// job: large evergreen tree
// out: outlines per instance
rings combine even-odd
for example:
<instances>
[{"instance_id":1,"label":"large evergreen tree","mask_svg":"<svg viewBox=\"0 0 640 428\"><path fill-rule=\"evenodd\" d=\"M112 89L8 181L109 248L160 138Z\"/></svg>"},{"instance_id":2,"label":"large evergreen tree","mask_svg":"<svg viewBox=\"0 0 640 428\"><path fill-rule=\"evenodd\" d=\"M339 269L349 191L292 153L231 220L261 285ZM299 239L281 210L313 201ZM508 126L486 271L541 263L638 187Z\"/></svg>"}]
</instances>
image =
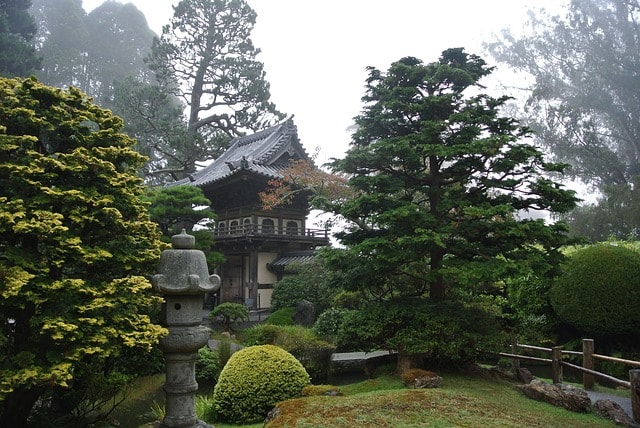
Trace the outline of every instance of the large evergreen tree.
<instances>
[{"instance_id":1,"label":"large evergreen tree","mask_svg":"<svg viewBox=\"0 0 640 428\"><path fill-rule=\"evenodd\" d=\"M491 72L485 61L458 48L444 51L439 61L425 65L416 58L406 58L394 63L386 73L370 67L363 112L356 118L357 129L345 158L332 163L335 171L350 175L349 183L357 195L333 208L351 224L338 238L346 247L333 261L348 275L344 286L361 288L382 298L400 294L418 296L428 295L433 302L480 294L517 270L535 268L549 271L560 258L558 249L566 241L564 224L548 224L542 219L530 218L534 212L566 212L575 206L575 195L547 177L547 173L563 171L563 166L545 162L542 152L529 141L530 132L513 119L501 115L500 109L508 100L479 93L480 79Z\"/></svg>"},{"instance_id":2,"label":"large evergreen tree","mask_svg":"<svg viewBox=\"0 0 640 428\"><path fill-rule=\"evenodd\" d=\"M149 53L152 41L155 35L149 28L144 14L131 3L126 4L110 1L104 3L87 14L82 7L81 0L34 0L32 9L39 26L37 41L40 52L43 56L43 69L37 75L44 83L59 87L75 86L92 96L98 104L109 107L113 97L114 83L130 77L145 82L153 82L153 75L143 61Z\"/></svg>"},{"instance_id":3,"label":"large evergreen tree","mask_svg":"<svg viewBox=\"0 0 640 428\"><path fill-rule=\"evenodd\" d=\"M31 5L31 0L0 0L0 75L9 77L26 76L39 68L41 61L31 43L37 31L36 23L28 11Z\"/></svg>"},{"instance_id":4,"label":"large evergreen tree","mask_svg":"<svg viewBox=\"0 0 640 428\"><path fill-rule=\"evenodd\" d=\"M228 140L249 130L258 130L283 116L270 101L269 85L266 81L262 63L256 60L259 50L254 47L250 37L257 15L244 0L182 0L174 8L174 15L170 24L164 27L161 37L155 40L149 60L149 64L166 91L177 96L188 105L187 129L192 135L190 151L185 158L180 172L184 176L195 171L196 161L216 158Z\"/></svg>"},{"instance_id":5,"label":"large evergreen tree","mask_svg":"<svg viewBox=\"0 0 640 428\"><path fill-rule=\"evenodd\" d=\"M145 182L151 185L160 185L176 180L181 177L179 172L183 170L185 159L194 164L199 158L199 153L195 153L190 149L193 145L192 138L199 138L188 133L183 116L184 105L175 97L163 91L160 86L131 77L114 83L113 98L109 104L114 113L125 119L124 131L137 140L136 150L148 158L141 172L145 178Z\"/></svg>"},{"instance_id":6,"label":"large evergreen tree","mask_svg":"<svg viewBox=\"0 0 640 428\"><path fill-rule=\"evenodd\" d=\"M146 276L154 272L161 248L157 227L149 218L146 206L141 200L142 186L135 173L145 159L130 148L134 141L121 132L122 120L96 105L83 93L75 89L63 90L46 86L34 79L0 79L0 289L0 400L2 404L0 427L22 427L34 404L40 399L40 410L75 412L85 399L80 392L92 393L91 389L123 381L122 373L127 367L119 359L139 352L148 353L164 330L150 321L149 313L155 301ZM69 426L50 419L51 426Z\"/></svg>"},{"instance_id":7,"label":"large evergreen tree","mask_svg":"<svg viewBox=\"0 0 640 428\"><path fill-rule=\"evenodd\" d=\"M640 3L636 0L571 0L564 16L551 16L542 11L532 13L528 26L517 36L505 30L498 39L488 44L487 48L497 60L532 76L526 103L520 113L525 123L537 132L537 142L545 147L559 161L573 165L570 173L585 183L601 191L601 201L590 207L584 207L570 218L576 232L585 233L596 241L610 234L622 237L640 231L640 219L627 216L628 211L639 211L640 200L627 198L635 193L640 173L640 116L637 111L640 97L640 78L637 71L640 67ZM609 218L604 224L598 219ZM600 223L592 228L591 223Z\"/></svg>"},{"instance_id":8,"label":"large evergreen tree","mask_svg":"<svg viewBox=\"0 0 640 428\"><path fill-rule=\"evenodd\" d=\"M36 75L43 82L49 85L59 87L75 86L81 88L86 88L85 82L87 49L86 45L89 35L86 19L86 13L82 7L82 0L33 0L31 12L35 18L38 28L36 39L36 43L39 53L43 57L42 68Z\"/></svg>"}]
</instances>

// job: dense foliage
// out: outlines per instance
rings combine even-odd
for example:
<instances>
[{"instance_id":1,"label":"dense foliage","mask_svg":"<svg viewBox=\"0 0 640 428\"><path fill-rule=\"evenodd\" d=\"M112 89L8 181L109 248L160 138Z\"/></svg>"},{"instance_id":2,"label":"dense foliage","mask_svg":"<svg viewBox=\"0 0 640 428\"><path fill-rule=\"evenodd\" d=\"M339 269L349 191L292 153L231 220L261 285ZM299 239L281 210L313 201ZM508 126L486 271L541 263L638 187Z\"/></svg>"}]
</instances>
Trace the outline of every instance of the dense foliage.
<instances>
[{"instance_id":1,"label":"dense foliage","mask_svg":"<svg viewBox=\"0 0 640 428\"><path fill-rule=\"evenodd\" d=\"M562 275L558 277L551 290L551 300L554 308L560 318L576 328L579 332L599 338L607 338L613 336L632 335L636 344L640 327L640 314L638 310L640 303L640 285L637 280L640 276L640 253L632 249L621 246L604 243L584 248L572 254L564 267Z\"/></svg>"},{"instance_id":2,"label":"dense foliage","mask_svg":"<svg viewBox=\"0 0 640 428\"><path fill-rule=\"evenodd\" d=\"M409 365L398 369L424 366L433 367L462 367L476 360L478 349L488 350L493 349L500 340L499 329L495 319L481 308L456 302L432 302L427 299L405 298L398 298L370 305L360 311L350 311L345 314L338 336L338 346L355 350L368 351L379 349L397 350L399 354L399 363ZM409 356L406 361L402 361L404 356Z\"/></svg>"},{"instance_id":3,"label":"dense foliage","mask_svg":"<svg viewBox=\"0 0 640 428\"><path fill-rule=\"evenodd\" d=\"M47 396L60 397L85 382L97 370L107 377L117 377L126 366L118 361L121 356L150 351L165 330L151 322L149 312L157 301L150 293L151 286L145 276L153 273L161 250L160 236L140 197L143 190L135 171L144 159L131 148L133 141L121 133L122 121L94 104L86 95L76 89L62 90L45 86L32 77L26 80L0 79L0 255L0 396L3 406L0 426L20 426L37 400ZM75 407L71 398L64 398L65 410Z\"/></svg>"},{"instance_id":4,"label":"dense foliage","mask_svg":"<svg viewBox=\"0 0 640 428\"><path fill-rule=\"evenodd\" d=\"M278 402L300 396L302 390L310 381L309 376L302 365L290 354L277 346L269 345L261 345L242 349L232 355L222 371L214 390L213 401L216 412L222 420L238 424L253 423L264 420L267 414Z\"/></svg>"},{"instance_id":5,"label":"dense foliage","mask_svg":"<svg viewBox=\"0 0 640 428\"><path fill-rule=\"evenodd\" d=\"M556 159L572 165L571 174L602 192L600 202L583 207L569 218L577 233L584 234L595 240L604 240L611 234L623 239L640 227L639 216L628 215L639 210L640 200L637 196L637 178L640 173L640 117L637 113L637 101L640 94L640 78L637 71L640 66L640 3L636 0L572 0L563 16L551 16L543 10L532 14L528 25L515 35L507 31L486 46L496 59L519 71L528 73L532 77L527 92L528 98L520 113L527 124L537 131L537 142L545 146Z\"/></svg>"}]
</instances>

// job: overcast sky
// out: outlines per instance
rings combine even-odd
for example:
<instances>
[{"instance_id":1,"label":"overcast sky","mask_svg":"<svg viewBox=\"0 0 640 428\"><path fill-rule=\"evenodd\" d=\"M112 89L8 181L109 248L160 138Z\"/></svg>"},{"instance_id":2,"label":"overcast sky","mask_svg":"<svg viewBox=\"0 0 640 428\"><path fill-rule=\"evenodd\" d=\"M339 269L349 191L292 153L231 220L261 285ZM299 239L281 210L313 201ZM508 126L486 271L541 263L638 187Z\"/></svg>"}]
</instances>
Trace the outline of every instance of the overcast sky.
<instances>
[{"instance_id":1,"label":"overcast sky","mask_svg":"<svg viewBox=\"0 0 640 428\"><path fill-rule=\"evenodd\" d=\"M311 155L317 146L322 149L318 160L319 165L333 157L342 157L350 141L349 127L361 109L367 65L386 71L390 63L406 56L414 56L426 62L436 61L443 50L454 47L464 47L467 51L487 58L481 48L482 43L504 28L510 27L516 31L525 22L527 9L543 7L557 12L563 0L323 0L247 0L258 16L252 38L254 45L263 51L257 59L263 62L271 88L271 98L280 111L293 115L302 144ZM133 4L144 13L152 30L159 34L162 26L168 23L172 15L172 6L179 0L121 0ZM83 0L84 8L89 11L101 4L104 0ZM507 74L505 80L515 78Z\"/></svg>"}]
</instances>

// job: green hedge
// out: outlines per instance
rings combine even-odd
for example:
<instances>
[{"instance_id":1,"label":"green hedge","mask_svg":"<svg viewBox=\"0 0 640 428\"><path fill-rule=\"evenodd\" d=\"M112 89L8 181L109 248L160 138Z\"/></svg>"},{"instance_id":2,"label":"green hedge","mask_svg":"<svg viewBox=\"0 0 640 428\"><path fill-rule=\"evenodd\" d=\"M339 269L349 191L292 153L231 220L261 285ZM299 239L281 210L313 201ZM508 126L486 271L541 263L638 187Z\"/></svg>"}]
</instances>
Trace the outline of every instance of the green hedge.
<instances>
[{"instance_id":1,"label":"green hedge","mask_svg":"<svg viewBox=\"0 0 640 428\"><path fill-rule=\"evenodd\" d=\"M553 284L550 295L552 304L559 318L576 328L583 333L599 337L610 335L637 334L640 326L640 253L631 249L611 244L598 244L579 250L572 254L564 266L563 272Z\"/></svg>"}]
</instances>

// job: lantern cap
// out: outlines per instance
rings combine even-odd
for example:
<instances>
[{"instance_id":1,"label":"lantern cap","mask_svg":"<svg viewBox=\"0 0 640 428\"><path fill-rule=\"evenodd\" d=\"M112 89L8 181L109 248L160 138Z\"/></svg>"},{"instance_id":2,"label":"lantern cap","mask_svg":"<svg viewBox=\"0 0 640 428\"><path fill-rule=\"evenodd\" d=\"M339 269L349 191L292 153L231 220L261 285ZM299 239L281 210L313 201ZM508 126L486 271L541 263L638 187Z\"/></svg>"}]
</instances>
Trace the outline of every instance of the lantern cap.
<instances>
[{"instance_id":1,"label":"lantern cap","mask_svg":"<svg viewBox=\"0 0 640 428\"><path fill-rule=\"evenodd\" d=\"M187 234L185 229L183 228L180 234L172 235L172 244L173 248L178 249L191 249L195 247L195 236Z\"/></svg>"}]
</instances>

